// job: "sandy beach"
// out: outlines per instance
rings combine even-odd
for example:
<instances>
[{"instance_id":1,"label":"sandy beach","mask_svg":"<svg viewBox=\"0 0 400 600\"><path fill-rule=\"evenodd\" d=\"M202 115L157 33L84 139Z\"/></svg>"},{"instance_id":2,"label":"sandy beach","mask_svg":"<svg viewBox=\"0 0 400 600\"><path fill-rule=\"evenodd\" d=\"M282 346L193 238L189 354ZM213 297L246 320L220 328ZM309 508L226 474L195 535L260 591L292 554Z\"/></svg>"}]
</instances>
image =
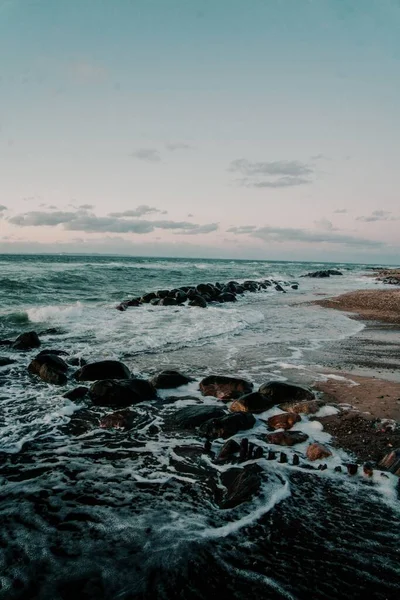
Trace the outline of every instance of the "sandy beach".
<instances>
[{"instance_id":1,"label":"sandy beach","mask_svg":"<svg viewBox=\"0 0 400 600\"><path fill-rule=\"evenodd\" d=\"M374 320L394 324L400 324L400 289L391 289L389 290L361 290L344 294L335 298L323 299L315 301L315 304L323 307L354 313L358 318L366 320Z\"/></svg>"}]
</instances>

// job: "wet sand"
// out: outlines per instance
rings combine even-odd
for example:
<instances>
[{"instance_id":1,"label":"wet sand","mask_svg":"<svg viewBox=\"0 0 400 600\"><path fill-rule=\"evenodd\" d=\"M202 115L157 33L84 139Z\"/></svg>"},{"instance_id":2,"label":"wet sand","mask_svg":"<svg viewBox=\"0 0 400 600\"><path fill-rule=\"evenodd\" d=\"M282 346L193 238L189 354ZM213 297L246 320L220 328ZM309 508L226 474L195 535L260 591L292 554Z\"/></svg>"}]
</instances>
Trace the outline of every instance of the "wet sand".
<instances>
[{"instance_id":1,"label":"wet sand","mask_svg":"<svg viewBox=\"0 0 400 600\"><path fill-rule=\"evenodd\" d=\"M356 313L361 319L378 321L395 324L400 324L400 289L389 290L361 290L344 294L334 298L317 300L313 303L326 308L340 310L346 312Z\"/></svg>"}]
</instances>

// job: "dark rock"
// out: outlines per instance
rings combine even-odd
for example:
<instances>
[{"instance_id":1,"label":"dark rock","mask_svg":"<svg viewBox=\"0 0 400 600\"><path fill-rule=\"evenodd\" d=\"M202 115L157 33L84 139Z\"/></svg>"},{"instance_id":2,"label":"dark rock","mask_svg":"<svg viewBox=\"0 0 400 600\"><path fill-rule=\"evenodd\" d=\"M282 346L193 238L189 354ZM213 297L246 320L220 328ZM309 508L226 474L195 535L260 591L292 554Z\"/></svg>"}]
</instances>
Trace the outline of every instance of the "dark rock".
<instances>
[{"instance_id":1,"label":"dark rock","mask_svg":"<svg viewBox=\"0 0 400 600\"><path fill-rule=\"evenodd\" d=\"M84 386L80 386L78 387L73 389L67 392L62 396L72 401L74 401L79 400L85 397L89 391L89 388L88 388Z\"/></svg>"},{"instance_id":2,"label":"dark rock","mask_svg":"<svg viewBox=\"0 0 400 600\"><path fill-rule=\"evenodd\" d=\"M156 297L157 298L153 298L148 302L153 306L157 306L159 305L161 301L160 299Z\"/></svg>"},{"instance_id":3,"label":"dark rock","mask_svg":"<svg viewBox=\"0 0 400 600\"><path fill-rule=\"evenodd\" d=\"M279 284L278 283L275 287L276 290L281 292L286 293L286 289L285 291L284 288Z\"/></svg>"},{"instance_id":4,"label":"dark rock","mask_svg":"<svg viewBox=\"0 0 400 600\"><path fill-rule=\"evenodd\" d=\"M350 464L350 463L346 465L347 471L349 475L356 475L358 471L358 465L356 464Z\"/></svg>"},{"instance_id":5,"label":"dark rock","mask_svg":"<svg viewBox=\"0 0 400 600\"><path fill-rule=\"evenodd\" d=\"M66 374L62 372L53 368L53 367L48 364L43 364L40 369L38 374L41 379L47 383L50 383L56 385L64 385L67 383L67 379Z\"/></svg>"},{"instance_id":6,"label":"dark rock","mask_svg":"<svg viewBox=\"0 0 400 600\"><path fill-rule=\"evenodd\" d=\"M230 459L236 454L240 451L240 445L234 439L230 439L223 445L218 456L216 460L219 462L222 462Z\"/></svg>"},{"instance_id":7,"label":"dark rock","mask_svg":"<svg viewBox=\"0 0 400 600\"><path fill-rule=\"evenodd\" d=\"M159 305L164 306L176 306L177 304L177 302L175 298L172 298L168 296L163 298L162 298L159 303Z\"/></svg>"},{"instance_id":8,"label":"dark rock","mask_svg":"<svg viewBox=\"0 0 400 600\"><path fill-rule=\"evenodd\" d=\"M297 285L299 284L292 284L291 287L293 290L297 290L299 286Z\"/></svg>"},{"instance_id":9,"label":"dark rock","mask_svg":"<svg viewBox=\"0 0 400 600\"><path fill-rule=\"evenodd\" d=\"M0 367L8 366L15 363L16 361L7 357L0 357Z\"/></svg>"},{"instance_id":10,"label":"dark rock","mask_svg":"<svg viewBox=\"0 0 400 600\"><path fill-rule=\"evenodd\" d=\"M364 474L368 476L368 477L372 477L373 475L373 467L372 463L368 462L364 464L363 469ZM400 468L399 470L399 476L400 474Z\"/></svg>"},{"instance_id":11,"label":"dark rock","mask_svg":"<svg viewBox=\"0 0 400 600\"><path fill-rule=\"evenodd\" d=\"M282 429L287 430L292 428L294 424L295 424L301 420L301 418L298 414L294 413L282 413L273 416L269 418L267 422L269 428L274 429Z\"/></svg>"},{"instance_id":12,"label":"dark rock","mask_svg":"<svg viewBox=\"0 0 400 600\"><path fill-rule=\"evenodd\" d=\"M230 407L231 412L249 412L257 414L264 412L268 410L274 406L274 402L272 401L266 396L258 392L252 392L252 393L241 396L238 400L234 401Z\"/></svg>"},{"instance_id":13,"label":"dark rock","mask_svg":"<svg viewBox=\"0 0 400 600\"><path fill-rule=\"evenodd\" d=\"M309 445L307 449L306 454L307 458L312 461L318 460L332 456L331 452L328 448L323 445L319 443L314 443Z\"/></svg>"},{"instance_id":14,"label":"dark rock","mask_svg":"<svg viewBox=\"0 0 400 600\"><path fill-rule=\"evenodd\" d=\"M199 307L206 308L207 306L207 301L201 296L197 294L193 294L195 295L189 296L190 300L189 305L193 307Z\"/></svg>"},{"instance_id":15,"label":"dark rock","mask_svg":"<svg viewBox=\"0 0 400 600\"><path fill-rule=\"evenodd\" d=\"M276 458L276 452L272 450L269 450L267 456L267 460L275 460Z\"/></svg>"},{"instance_id":16,"label":"dark rock","mask_svg":"<svg viewBox=\"0 0 400 600\"><path fill-rule=\"evenodd\" d=\"M120 304L116 306L116 309L122 312L126 311L128 307L126 302L121 302Z\"/></svg>"},{"instance_id":17,"label":"dark rock","mask_svg":"<svg viewBox=\"0 0 400 600\"><path fill-rule=\"evenodd\" d=\"M261 484L260 467L257 465L249 465L242 469L238 468L234 468L221 474L221 482L226 489L226 492L220 504L221 509L232 509L249 500L259 491Z\"/></svg>"},{"instance_id":18,"label":"dark rock","mask_svg":"<svg viewBox=\"0 0 400 600\"><path fill-rule=\"evenodd\" d=\"M110 379L97 381L90 387L89 394L93 404L100 406L126 406L148 400L153 400L156 396L156 392L152 385L147 381L138 379L120 379L116 380Z\"/></svg>"},{"instance_id":19,"label":"dark rock","mask_svg":"<svg viewBox=\"0 0 400 600\"><path fill-rule=\"evenodd\" d=\"M165 370L160 373L154 377L151 381L152 385L157 389L170 389L179 387L188 384L192 379L184 375L177 371L171 370Z\"/></svg>"},{"instance_id":20,"label":"dark rock","mask_svg":"<svg viewBox=\"0 0 400 600\"><path fill-rule=\"evenodd\" d=\"M67 360L68 364L75 367L81 367L87 364L87 362L84 358L80 357L72 357Z\"/></svg>"},{"instance_id":21,"label":"dark rock","mask_svg":"<svg viewBox=\"0 0 400 600\"><path fill-rule=\"evenodd\" d=\"M268 442L276 445L287 446L292 446L304 442L308 439L308 435L302 432L298 431L286 431L282 432L276 432L269 434L267 434L266 438Z\"/></svg>"},{"instance_id":22,"label":"dark rock","mask_svg":"<svg viewBox=\"0 0 400 600\"><path fill-rule=\"evenodd\" d=\"M400 476L400 448L394 449L385 455L379 463L379 468L385 469L398 476Z\"/></svg>"},{"instance_id":23,"label":"dark rock","mask_svg":"<svg viewBox=\"0 0 400 600\"><path fill-rule=\"evenodd\" d=\"M150 293L145 294L140 298L141 303L150 303L151 300L157 298L156 294L152 292Z\"/></svg>"},{"instance_id":24,"label":"dark rock","mask_svg":"<svg viewBox=\"0 0 400 600\"><path fill-rule=\"evenodd\" d=\"M335 472L342 472L342 469L340 465L338 467L337 465L334 469Z\"/></svg>"},{"instance_id":25,"label":"dark rock","mask_svg":"<svg viewBox=\"0 0 400 600\"><path fill-rule=\"evenodd\" d=\"M277 381L271 381L260 386L259 392L270 399L275 405L283 402L294 401L310 400L314 399L314 394L309 390L300 386L293 384Z\"/></svg>"},{"instance_id":26,"label":"dark rock","mask_svg":"<svg viewBox=\"0 0 400 600\"><path fill-rule=\"evenodd\" d=\"M141 305L141 299L139 298L135 298L128 300L126 303L128 307L137 307Z\"/></svg>"},{"instance_id":27,"label":"dark rock","mask_svg":"<svg viewBox=\"0 0 400 600\"><path fill-rule=\"evenodd\" d=\"M224 416L220 418L214 418L203 424L200 428L200 433L206 437L213 439L221 438L226 439L233 436L240 431L249 429L253 427L255 423L255 419L251 413L237 413L236 414Z\"/></svg>"},{"instance_id":28,"label":"dark rock","mask_svg":"<svg viewBox=\"0 0 400 600\"><path fill-rule=\"evenodd\" d=\"M47 350L42 350L42 351L38 353L37 358L42 356L45 355L64 356L68 356L69 354L68 352L61 350L53 349L49 349Z\"/></svg>"},{"instance_id":29,"label":"dark rock","mask_svg":"<svg viewBox=\"0 0 400 600\"><path fill-rule=\"evenodd\" d=\"M224 376L208 376L201 381L199 387L203 396L213 396L225 401L238 398L252 391L253 385L249 382L243 379Z\"/></svg>"},{"instance_id":30,"label":"dark rock","mask_svg":"<svg viewBox=\"0 0 400 600\"><path fill-rule=\"evenodd\" d=\"M222 303L229 302L236 302L237 300L236 295L235 297L234 293L226 292L224 293L222 293L217 296L217 300Z\"/></svg>"},{"instance_id":31,"label":"dark rock","mask_svg":"<svg viewBox=\"0 0 400 600\"><path fill-rule=\"evenodd\" d=\"M300 464L300 460L298 455L294 454L293 456L292 463L293 466L299 466Z\"/></svg>"},{"instance_id":32,"label":"dark rock","mask_svg":"<svg viewBox=\"0 0 400 600\"><path fill-rule=\"evenodd\" d=\"M191 430L196 428L207 422L211 419L219 418L225 416L226 412L224 409L210 405L195 405L193 406L186 406L166 416L165 421L165 428L171 430Z\"/></svg>"},{"instance_id":33,"label":"dark rock","mask_svg":"<svg viewBox=\"0 0 400 600\"><path fill-rule=\"evenodd\" d=\"M160 290L156 292L156 296L161 299L165 298L169 296L169 290Z\"/></svg>"},{"instance_id":34,"label":"dark rock","mask_svg":"<svg viewBox=\"0 0 400 600\"><path fill-rule=\"evenodd\" d=\"M295 402L286 402L279 405L280 409L287 412L294 413L313 414L317 412L324 404L324 402L319 400L305 400L307 401Z\"/></svg>"},{"instance_id":35,"label":"dark rock","mask_svg":"<svg viewBox=\"0 0 400 600\"><path fill-rule=\"evenodd\" d=\"M259 459L263 457L263 448L260 446L256 446L254 452L254 457L255 459Z\"/></svg>"},{"instance_id":36,"label":"dark rock","mask_svg":"<svg viewBox=\"0 0 400 600\"><path fill-rule=\"evenodd\" d=\"M286 453L282 452L280 452L279 459L279 463L283 464L288 462L288 459Z\"/></svg>"},{"instance_id":37,"label":"dark rock","mask_svg":"<svg viewBox=\"0 0 400 600\"><path fill-rule=\"evenodd\" d=\"M210 284L200 284L195 287L197 293L201 296L204 294L208 294L211 297L213 297L215 293L215 287Z\"/></svg>"},{"instance_id":38,"label":"dark rock","mask_svg":"<svg viewBox=\"0 0 400 600\"><path fill-rule=\"evenodd\" d=\"M242 461L248 460L247 459L249 452L249 443L247 438L243 438L241 441L240 446L240 452L239 459Z\"/></svg>"},{"instance_id":39,"label":"dark rock","mask_svg":"<svg viewBox=\"0 0 400 600\"><path fill-rule=\"evenodd\" d=\"M39 355L34 358L28 366L28 370L31 374L38 375L43 381L57 385L65 385L67 381L67 378L65 374L68 370L68 364L59 356L51 354L40 353Z\"/></svg>"},{"instance_id":40,"label":"dark rock","mask_svg":"<svg viewBox=\"0 0 400 600\"><path fill-rule=\"evenodd\" d=\"M13 341L12 347L17 350L28 350L36 348L40 346L41 344L38 334L33 331L31 332L27 332L22 334L18 336L14 342Z\"/></svg>"},{"instance_id":41,"label":"dark rock","mask_svg":"<svg viewBox=\"0 0 400 600\"><path fill-rule=\"evenodd\" d=\"M111 429L131 429L133 426L135 418L135 413L129 409L125 409L125 410L113 412L108 414L101 418L100 423L100 428Z\"/></svg>"},{"instance_id":42,"label":"dark rock","mask_svg":"<svg viewBox=\"0 0 400 600\"><path fill-rule=\"evenodd\" d=\"M318 466L318 470L322 471L327 470L327 465L325 464L321 464Z\"/></svg>"},{"instance_id":43,"label":"dark rock","mask_svg":"<svg viewBox=\"0 0 400 600\"><path fill-rule=\"evenodd\" d=\"M2 340L0 340L0 347L8 347L12 345L14 343L10 340L4 339Z\"/></svg>"},{"instance_id":44,"label":"dark rock","mask_svg":"<svg viewBox=\"0 0 400 600\"><path fill-rule=\"evenodd\" d=\"M92 363L86 364L73 375L77 381L95 381L105 379L128 379L131 374L127 366L121 362L113 360L105 360Z\"/></svg>"},{"instance_id":45,"label":"dark rock","mask_svg":"<svg viewBox=\"0 0 400 600\"><path fill-rule=\"evenodd\" d=\"M326 278L332 275L333 276L339 276L343 275L343 273L336 269L329 269L327 270L322 270L314 272L307 273L306 275L302 275L302 277L325 278Z\"/></svg>"}]
</instances>

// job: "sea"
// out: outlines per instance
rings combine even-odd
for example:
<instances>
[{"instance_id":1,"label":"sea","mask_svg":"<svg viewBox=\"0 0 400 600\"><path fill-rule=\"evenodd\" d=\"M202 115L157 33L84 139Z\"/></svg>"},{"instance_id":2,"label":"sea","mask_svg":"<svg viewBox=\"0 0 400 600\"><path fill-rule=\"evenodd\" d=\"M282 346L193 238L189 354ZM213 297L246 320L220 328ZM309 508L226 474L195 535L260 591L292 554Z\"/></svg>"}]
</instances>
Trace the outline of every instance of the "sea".
<instances>
[{"instance_id":1,"label":"sea","mask_svg":"<svg viewBox=\"0 0 400 600\"><path fill-rule=\"evenodd\" d=\"M45 349L59 349L90 362L107 359L122 360L136 377L148 378L165 369L177 369L194 379L185 387L161 392L158 400L135 405L135 426L129 431L99 429L98 420L112 409L91 407L88 400L73 402L62 397L66 390L74 387L72 373L67 388L54 387L29 374L26 367L38 351L17 352L0 345L0 357L14 361L0 368L0 598L8 599L200 599L212 597L239 599L395 599L400 593L399 495L395 476L383 477L378 470L371 479L359 472L354 478L333 468L354 459L334 446L326 471L291 465L292 449L288 449L289 463L259 459L235 466L242 469L256 462L261 470L262 488L235 508L223 509L217 500L223 491L221 476L233 466L213 461L223 441L214 441L211 454L202 450L205 441L195 432L171 432L164 429L166 418L179 408L199 403L222 405L218 399L200 396L198 383L210 374L242 376L257 386L271 380L304 382L310 372L320 372L320 378L337 377L315 358L326 354L330 343L355 337L365 325L343 313L315 306L311 301L353 290L382 287L370 275L369 264L358 264L65 255L54 255L0 255L0 339L13 339L22 332L36 330ZM199 307L146 305L121 312L115 309L121 301L153 291L207 283L269 279L283 282L286 294L271 288L239 297L238 302ZM254 429L236 435L265 447L265 418L280 411L274 409L258 416ZM330 445L331 439L318 422L306 417L297 426L314 440ZM304 277L309 271L339 269L344 275L323 279ZM84 414L90 425L84 432L73 429L74 420ZM320 414L333 414L337 409L326 405ZM303 457L307 443L294 448Z\"/></svg>"}]
</instances>

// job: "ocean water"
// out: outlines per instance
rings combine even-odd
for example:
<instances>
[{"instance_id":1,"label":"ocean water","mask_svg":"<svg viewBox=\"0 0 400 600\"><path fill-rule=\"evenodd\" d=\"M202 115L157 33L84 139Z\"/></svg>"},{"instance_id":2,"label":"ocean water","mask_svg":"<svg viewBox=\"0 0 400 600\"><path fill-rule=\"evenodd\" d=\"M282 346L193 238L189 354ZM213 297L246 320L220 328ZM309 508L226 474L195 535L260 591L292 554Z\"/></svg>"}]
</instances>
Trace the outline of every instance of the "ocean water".
<instances>
[{"instance_id":1,"label":"ocean water","mask_svg":"<svg viewBox=\"0 0 400 600\"><path fill-rule=\"evenodd\" d=\"M273 461L259 460L262 482L260 493L234 509L221 509L217 501L222 474L233 466L216 464L202 449L205 440L194 434L171 433L162 428L166 417L179 407L198 403L219 404L216 399L199 397L198 380L211 373L241 375L258 385L270 379L284 379L297 372L298 380L328 343L354 336L364 325L338 312L315 307L308 301L355 289L377 287L375 280L365 276L367 265L223 260L196 260L64 255L56 256L0 256L0 339L11 339L23 331L37 330L45 348L61 349L90 361L110 358L122 360L136 376L148 377L165 368L178 368L195 379L193 383L172 392L161 392L159 400L135 406L135 427L129 432L99 430L96 422L109 409L91 409L88 402L74 403L63 398L61 390L31 377L25 368L36 352L18 353L0 347L0 355L16 362L0 369L0 598L207 598L212 592L235 598L366 598L398 598L400 580L399 561L399 509L394 477L386 479L377 472L372 480L335 473L333 467L352 459L335 448L327 471L310 471ZM114 308L120 301L150 291L208 282L271 278L300 285L284 294L273 289L243 295L237 303L199 308L146 306L119 312ZM263 413L252 430L239 435L266 448L264 419L278 409ZM330 439L318 423L304 419L298 426L314 440L330 444ZM325 279L300 278L308 271L338 267L344 276ZM93 426L78 436L71 426L76 417L86 413ZM303 456L307 443L295 448ZM217 452L222 441L215 441L212 450Z\"/></svg>"}]
</instances>

